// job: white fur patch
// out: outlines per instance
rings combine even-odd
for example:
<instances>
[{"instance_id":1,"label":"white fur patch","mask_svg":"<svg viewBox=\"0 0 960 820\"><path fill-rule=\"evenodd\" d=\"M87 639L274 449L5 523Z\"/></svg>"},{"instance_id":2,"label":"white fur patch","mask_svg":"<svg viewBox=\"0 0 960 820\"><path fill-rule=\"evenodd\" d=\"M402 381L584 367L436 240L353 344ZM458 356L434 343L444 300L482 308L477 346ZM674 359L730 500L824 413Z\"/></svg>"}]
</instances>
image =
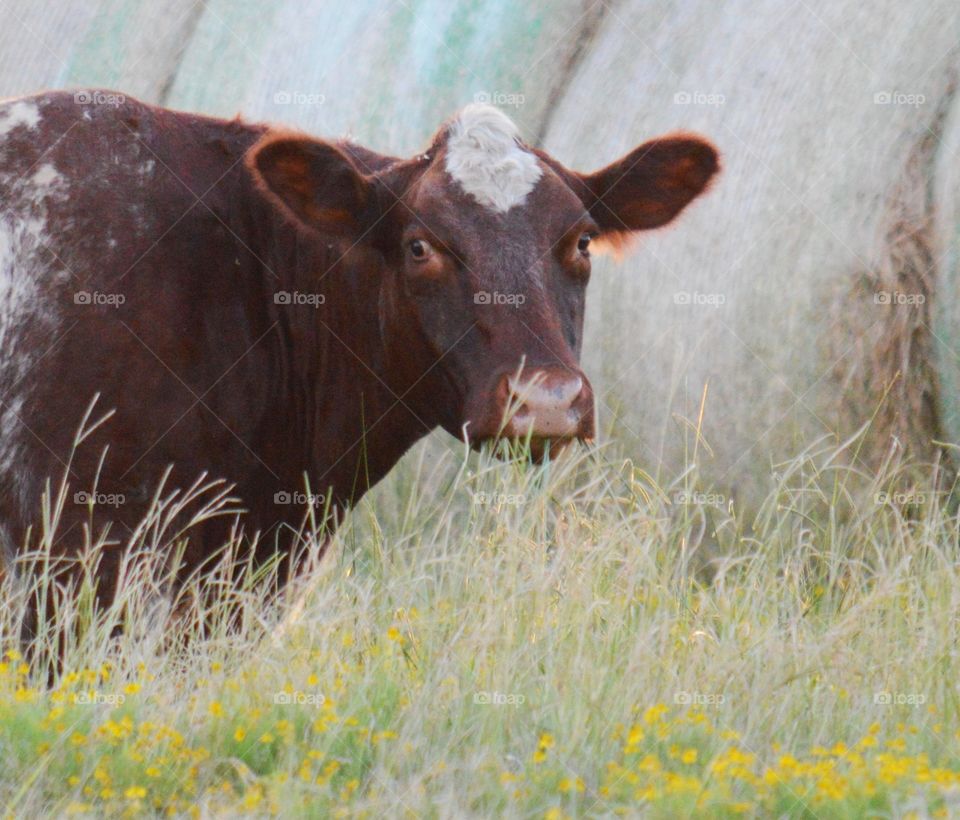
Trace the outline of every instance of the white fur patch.
<instances>
[{"instance_id":1,"label":"white fur patch","mask_svg":"<svg viewBox=\"0 0 960 820\"><path fill-rule=\"evenodd\" d=\"M37 196L41 196L54 190L57 185L62 181L62 177L52 164L47 163L39 167L33 175L31 179L31 183L34 187Z\"/></svg>"},{"instance_id":2,"label":"white fur patch","mask_svg":"<svg viewBox=\"0 0 960 820\"><path fill-rule=\"evenodd\" d=\"M27 514L28 496L23 467L26 440L29 434L23 427L24 413L23 379L31 370L37 356L42 352L31 347L24 338L24 328L32 324L39 338L54 338L56 319L41 297L39 285L46 273L46 265L39 255L46 235L44 219L36 217L24 219L7 217L0 219L0 382L8 386L13 385L15 392L4 395L0 410L0 470L13 481L21 509Z\"/></svg>"},{"instance_id":3,"label":"white fur patch","mask_svg":"<svg viewBox=\"0 0 960 820\"><path fill-rule=\"evenodd\" d=\"M447 141L446 170L463 189L481 204L498 212L504 212L523 202L542 176L542 170L535 155L521 147L517 141L518 129L510 119L495 107L483 104L471 104L463 109L452 123Z\"/></svg>"},{"instance_id":4,"label":"white fur patch","mask_svg":"<svg viewBox=\"0 0 960 820\"><path fill-rule=\"evenodd\" d=\"M13 102L0 105L0 138L13 131L16 127L25 126L32 129L40 122L40 115L38 107L33 103L19 100Z\"/></svg>"},{"instance_id":5,"label":"white fur patch","mask_svg":"<svg viewBox=\"0 0 960 820\"><path fill-rule=\"evenodd\" d=\"M61 277L57 264L51 264L47 247L52 240L48 223L48 207L67 195L68 187L65 179L51 162L39 164L28 176L19 176L19 168L0 166L0 201L7 210L0 215L0 383L6 391L0 403L0 469L11 481L25 515L34 515L26 506L31 501L23 465L29 433L24 427L25 386L23 380L44 350L37 348L37 339L54 339L58 322L56 302L69 282ZM55 292L49 285L58 279L59 287ZM9 112L0 107L0 117ZM26 338L28 330L32 331L30 340Z\"/></svg>"}]
</instances>

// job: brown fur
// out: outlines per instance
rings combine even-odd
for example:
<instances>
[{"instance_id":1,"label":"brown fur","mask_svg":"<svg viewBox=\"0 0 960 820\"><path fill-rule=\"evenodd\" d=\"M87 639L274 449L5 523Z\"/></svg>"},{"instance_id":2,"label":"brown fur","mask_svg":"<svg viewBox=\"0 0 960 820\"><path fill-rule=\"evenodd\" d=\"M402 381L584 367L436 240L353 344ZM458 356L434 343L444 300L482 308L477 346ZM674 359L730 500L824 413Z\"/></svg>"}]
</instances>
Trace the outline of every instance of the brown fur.
<instances>
[{"instance_id":1,"label":"brown fur","mask_svg":"<svg viewBox=\"0 0 960 820\"><path fill-rule=\"evenodd\" d=\"M169 486L185 486L203 472L233 482L246 510L246 531L264 533L257 558L288 549L305 507L275 502L278 494L302 491L306 478L334 518L380 479L412 444L438 425L475 443L497 435L511 396L503 384L520 369L539 380L540 412L568 413L578 426L563 436L588 439L593 433L593 395L579 362L589 258L576 247L584 231L618 243L626 234L666 224L703 191L719 167L714 149L691 135L649 142L600 171L583 176L538 153L548 169L523 205L498 214L481 207L445 175L443 128L426 154L405 161L350 144L325 142L292 132L168 111L130 100L117 107L77 107L69 94L53 93L35 98L43 113L37 133L11 136L0 169L13 178L44 157L68 183L68 197L47 200L48 269L65 264L73 274L62 281L43 274L37 283L66 335L61 344L28 315L21 318L25 341L42 357L24 379L0 381L6 402L18 397L29 422L11 433L20 461L0 478L0 514L13 544L23 545L47 478L61 476L82 411L97 392L101 408L116 411L74 454L69 476L73 490L91 490L99 469L98 491L125 497L117 508L67 505L57 549L67 556L81 544L82 525L110 526L117 543L103 563L104 595L112 589L123 544L149 504L159 477L172 464ZM227 523L213 523L190 538L184 571L194 570L227 534ZM120 308L77 305L71 295L81 288L125 295ZM569 387L583 382L566 409L542 405ZM482 301L481 293L523 296L522 305ZM314 305L283 303L283 293L325 297ZM425 262L412 258L414 244L431 249Z\"/></svg>"}]
</instances>

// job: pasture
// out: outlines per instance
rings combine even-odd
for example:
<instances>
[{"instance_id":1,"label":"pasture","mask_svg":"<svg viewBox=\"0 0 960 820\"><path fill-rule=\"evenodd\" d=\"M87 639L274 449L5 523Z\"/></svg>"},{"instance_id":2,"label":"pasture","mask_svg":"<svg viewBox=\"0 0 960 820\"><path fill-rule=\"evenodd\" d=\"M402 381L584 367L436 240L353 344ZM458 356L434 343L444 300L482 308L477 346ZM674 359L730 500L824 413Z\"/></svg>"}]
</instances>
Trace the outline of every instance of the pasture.
<instances>
[{"instance_id":1,"label":"pasture","mask_svg":"<svg viewBox=\"0 0 960 820\"><path fill-rule=\"evenodd\" d=\"M595 0L355 0L351 3L233 0L43 0L0 3L0 511L0 664L0 810L4 817L855 818L960 817L960 449L960 97L960 21L955 0ZM241 266L249 287L267 254L235 233L268 187L288 222L259 221L254 238L276 244L306 282L335 244L316 243L302 214L346 224L372 201L366 185L396 158L428 162L431 133L470 103L494 106L514 122L520 139L495 116L487 138L523 178L499 189L475 154L462 154L461 190L432 208L435 219L469 210L487 193L507 228L541 177L525 145L587 176L654 138L679 132L718 149L694 185L682 156L662 188L691 202L673 226L647 231L614 254L594 253L587 296L563 316L564 371L578 371L576 438L564 451L531 460L529 436L472 449L445 430L393 438L384 424L372 452L379 481L329 528L331 504L349 508L357 471L341 465L340 492L311 483L310 455L362 428L381 358L421 387L416 413L450 408L435 361L413 361L418 329L404 321L385 351L358 345L316 420L268 393L264 348L256 371L233 366L259 335L226 307ZM269 144L347 138L361 145L328 174L351 208L314 209L297 174L321 154L295 151L272 166L277 184L247 179L257 129ZM314 338L313 315L367 344L382 317L379 246L338 281L367 311L358 320L307 287L295 337ZM292 575L282 556L256 563L240 531L253 514L302 519L302 571ZM513 282L490 333L521 317L543 319L557 300L516 266L488 264L490 283ZM228 475L166 473L171 451L202 471L207 463L282 462L284 491ZM130 488L80 485L70 467L99 477L109 455L150 477ZM235 391L188 433L179 421L217 386ZM63 89L55 124L13 97ZM333 430L314 451L297 447L302 419ZM516 232L474 236L476 248L515 251ZM166 113L112 117L136 98ZM116 596L97 599L96 578L117 573ZM331 347L290 359L310 373ZM480 385L486 351L461 358ZM449 299L432 316L451 340ZM51 567L68 544L69 583ZM484 308L462 287L461 315ZM125 310L158 306L139 325ZM263 429L275 434L268 447L250 448ZM154 331L170 356L150 352ZM212 525L227 543L203 543Z\"/></svg>"},{"instance_id":2,"label":"pasture","mask_svg":"<svg viewBox=\"0 0 960 820\"><path fill-rule=\"evenodd\" d=\"M571 456L545 467L466 456L455 448L427 450L364 500L339 531L319 570L271 606L269 578L247 576L235 586L229 556L213 571L219 602L206 606L195 587L184 590L175 616L161 594L165 572L149 557L124 583L111 609L94 619L83 596L61 616L84 627L66 653L66 673L51 691L42 672L28 671L12 640L14 610L3 610L7 655L0 671L0 742L6 766L0 797L11 816L79 815L505 817L647 816L772 817L953 816L958 810L960 721L957 700L957 518L943 494L894 463L875 476L841 466L835 448L823 444L771 474L769 496L748 516L687 476L673 482L657 481L610 448ZM52 503L46 541L54 537L57 505ZM110 639L111 626L125 622L123 638ZM139 545L147 552L161 525ZM84 560L96 562L96 543Z\"/></svg>"}]
</instances>

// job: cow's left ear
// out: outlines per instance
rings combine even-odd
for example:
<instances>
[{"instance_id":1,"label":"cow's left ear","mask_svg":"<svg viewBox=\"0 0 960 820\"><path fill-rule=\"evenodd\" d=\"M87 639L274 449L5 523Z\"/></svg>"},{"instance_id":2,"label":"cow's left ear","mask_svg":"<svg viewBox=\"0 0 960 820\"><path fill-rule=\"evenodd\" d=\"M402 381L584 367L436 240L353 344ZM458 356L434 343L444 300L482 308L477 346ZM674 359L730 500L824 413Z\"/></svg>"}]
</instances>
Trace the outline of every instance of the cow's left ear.
<instances>
[{"instance_id":1,"label":"cow's left ear","mask_svg":"<svg viewBox=\"0 0 960 820\"><path fill-rule=\"evenodd\" d=\"M576 174L580 196L603 233L614 235L660 227L670 222L694 199L704 192L719 169L719 157L715 147L694 135L678 134L652 140L638 147L617 161L592 174Z\"/></svg>"},{"instance_id":2,"label":"cow's left ear","mask_svg":"<svg viewBox=\"0 0 960 820\"><path fill-rule=\"evenodd\" d=\"M333 144L298 136L267 136L252 148L247 158L247 165L262 191L297 222L310 229L324 233L346 234L355 238L362 233L373 198L371 184L349 157Z\"/></svg>"}]
</instances>

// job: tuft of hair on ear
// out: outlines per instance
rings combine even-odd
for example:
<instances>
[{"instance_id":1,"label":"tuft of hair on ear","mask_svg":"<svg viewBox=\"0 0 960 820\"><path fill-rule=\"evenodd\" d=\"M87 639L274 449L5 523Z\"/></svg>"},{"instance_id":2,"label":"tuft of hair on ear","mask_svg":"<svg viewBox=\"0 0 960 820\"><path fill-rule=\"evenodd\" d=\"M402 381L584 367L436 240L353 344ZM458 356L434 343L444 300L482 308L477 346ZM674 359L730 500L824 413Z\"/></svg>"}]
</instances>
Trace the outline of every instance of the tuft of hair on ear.
<instances>
[{"instance_id":1,"label":"tuft of hair on ear","mask_svg":"<svg viewBox=\"0 0 960 820\"><path fill-rule=\"evenodd\" d=\"M620 262L639 245L638 235L630 230L619 231L611 230L600 234L590 244L591 254L600 255L610 255L615 261Z\"/></svg>"}]
</instances>

